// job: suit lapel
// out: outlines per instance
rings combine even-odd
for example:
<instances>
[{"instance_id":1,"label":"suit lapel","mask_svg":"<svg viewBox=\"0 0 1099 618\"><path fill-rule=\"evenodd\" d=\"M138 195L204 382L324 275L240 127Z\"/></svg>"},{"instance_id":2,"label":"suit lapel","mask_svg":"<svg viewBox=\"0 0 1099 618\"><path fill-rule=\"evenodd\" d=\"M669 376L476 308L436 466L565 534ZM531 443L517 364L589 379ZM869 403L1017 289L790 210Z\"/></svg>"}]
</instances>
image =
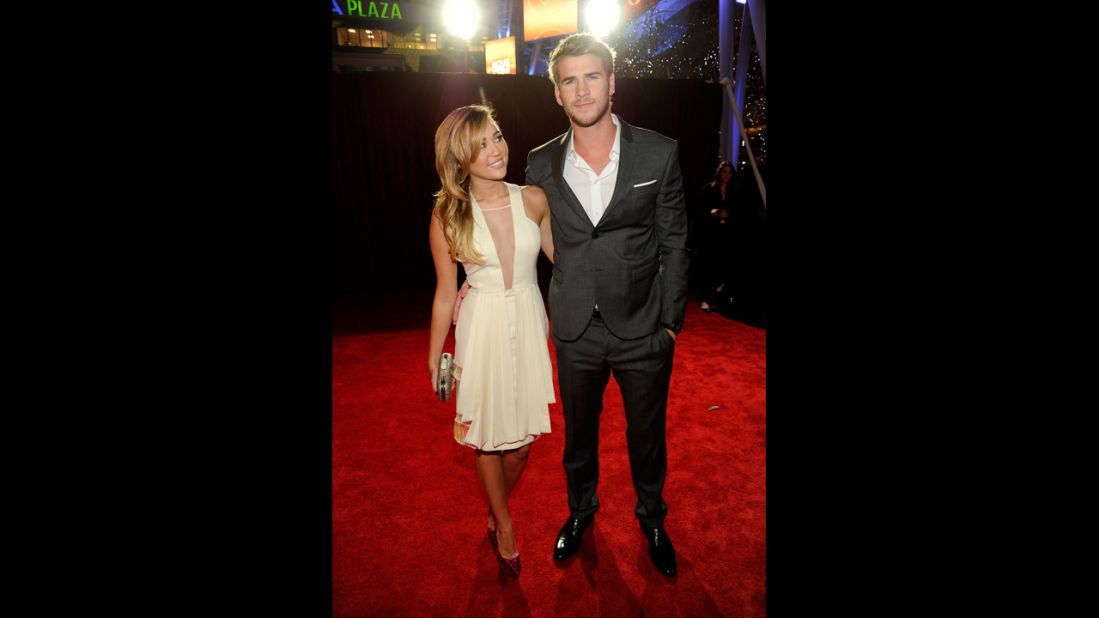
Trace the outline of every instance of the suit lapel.
<instances>
[{"instance_id":1,"label":"suit lapel","mask_svg":"<svg viewBox=\"0 0 1099 618\"><path fill-rule=\"evenodd\" d=\"M554 148L552 160L553 170L553 177L561 194L565 197L566 201L578 216L588 225L593 227L589 218L581 203L563 176L564 159L568 144L572 136L572 128L570 128Z\"/></svg>"},{"instance_id":2,"label":"suit lapel","mask_svg":"<svg viewBox=\"0 0 1099 618\"><path fill-rule=\"evenodd\" d=\"M638 155L633 142L631 126L619 117L620 132L619 157L615 189L609 202L601 218L600 223L607 219L608 214L629 192L632 188L631 182L633 169Z\"/></svg>"}]
</instances>

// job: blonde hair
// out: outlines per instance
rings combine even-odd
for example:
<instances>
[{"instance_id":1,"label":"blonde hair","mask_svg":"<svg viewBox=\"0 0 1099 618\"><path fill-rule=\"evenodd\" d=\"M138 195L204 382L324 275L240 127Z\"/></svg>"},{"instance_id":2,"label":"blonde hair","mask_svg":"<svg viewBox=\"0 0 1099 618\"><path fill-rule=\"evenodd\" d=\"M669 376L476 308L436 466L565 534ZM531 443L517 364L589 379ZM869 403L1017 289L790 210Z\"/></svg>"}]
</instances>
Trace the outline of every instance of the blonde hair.
<instances>
[{"instance_id":1,"label":"blonde hair","mask_svg":"<svg viewBox=\"0 0 1099 618\"><path fill-rule=\"evenodd\" d=\"M491 108L481 105L470 105L454 109L442 122L435 132L435 167L442 186L435 195L434 214L439 218L445 238L449 245L451 259L476 264L484 264L484 256L477 251L473 238L474 221L470 196L470 168L480 154L482 137L488 124L497 125Z\"/></svg>"},{"instance_id":2,"label":"blonde hair","mask_svg":"<svg viewBox=\"0 0 1099 618\"><path fill-rule=\"evenodd\" d=\"M557 66L561 57L578 56L593 54L602 60L603 67L608 76L614 73L614 65L616 52L603 41L589 33L575 33L564 38L553 51L550 55L548 61L549 77L556 87L558 85Z\"/></svg>"}]
</instances>

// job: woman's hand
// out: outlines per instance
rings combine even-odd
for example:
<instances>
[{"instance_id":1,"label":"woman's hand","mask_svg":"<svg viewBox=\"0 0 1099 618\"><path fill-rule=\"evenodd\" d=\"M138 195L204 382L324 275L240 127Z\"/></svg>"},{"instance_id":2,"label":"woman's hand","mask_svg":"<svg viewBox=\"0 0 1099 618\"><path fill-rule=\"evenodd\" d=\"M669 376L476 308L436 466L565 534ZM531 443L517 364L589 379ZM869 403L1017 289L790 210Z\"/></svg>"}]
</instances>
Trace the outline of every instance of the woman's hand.
<instances>
[{"instance_id":1,"label":"woman's hand","mask_svg":"<svg viewBox=\"0 0 1099 618\"><path fill-rule=\"evenodd\" d=\"M462 302L471 287L467 277L459 291L452 313L452 325L456 325L459 313L459 309Z\"/></svg>"}]
</instances>

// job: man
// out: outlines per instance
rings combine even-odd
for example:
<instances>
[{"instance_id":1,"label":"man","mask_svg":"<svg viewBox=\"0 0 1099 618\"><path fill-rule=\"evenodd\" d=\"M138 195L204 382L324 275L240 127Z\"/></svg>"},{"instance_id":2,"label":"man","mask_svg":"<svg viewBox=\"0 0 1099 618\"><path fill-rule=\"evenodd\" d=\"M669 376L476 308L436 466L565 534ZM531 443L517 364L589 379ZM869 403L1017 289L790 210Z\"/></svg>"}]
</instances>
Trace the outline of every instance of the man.
<instances>
[{"instance_id":1,"label":"man","mask_svg":"<svg viewBox=\"0 0 1099 618\"><path fill-rule=\"evenodd\" d=\"M610 112L614 89L614 52L598 38L586 33L565 37L548 59L556 99L570 119L570 131L529 152L526 182L543 188L550 206L555 258L549 296L552 336L557 349L558 377L565 419L564 462L570 515L555 540L554 559L561 561L576 553L598 506L598 428L604 393L612 371L622 393L628 426L627 437L632 478L637 497L635 512L648 543L650 556L660 572L669 576L676 574L675 552L663 524L668 507L661 496L666 474L665 417L675 340L683 326L689 261L686 251L687 216L676 142L654 132L631 126Z\"/></svg>"}]
</instances>

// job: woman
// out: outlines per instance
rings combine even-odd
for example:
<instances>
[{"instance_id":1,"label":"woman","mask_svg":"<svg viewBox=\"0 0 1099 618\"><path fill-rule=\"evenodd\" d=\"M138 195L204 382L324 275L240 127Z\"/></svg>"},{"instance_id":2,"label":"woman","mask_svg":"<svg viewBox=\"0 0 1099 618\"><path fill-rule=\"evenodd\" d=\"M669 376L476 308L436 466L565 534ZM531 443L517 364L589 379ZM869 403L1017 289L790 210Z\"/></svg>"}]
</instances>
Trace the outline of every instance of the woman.
<instances>
[{"instance_id":1,"label":"woman","mask_svg":"<svg viewBox=\"0 0 1099 618\"><path fill-rule=\"evenodd\" d=\"M705 313L720 308L722 299L733 302L732 279L735 275L734 271L732 206L735 193L732 181L734 168L728 161L721 161L712 180L701 188L695 217L700 253L699 265L702 271L702 282L705 287L701 308Z\"/></svg>"},{"instance_id":2,"label":"woman","mask_svg":"<svg viewBox=\"0 0 1099 618\"><path fill-rule=\"evenodd\" d=\"M548 347L548 322L537 280L536 264L539 248L552 260L553 253L548 203L542 190L534 186L521 187L502 181L507 174L508 147L490 109L479 104L454 109L438 127L435 137L436 168L441 184L434 207L429 236L437 280L431 322L428 361L433 390L437 381L438 363L449 329L457 295L457 261L463 264L470 286L456 323L454 363L458 383L454 437L459 444L474 449L476 469L489 505L488 536L499 557L517 576L520 570L519 554L506 499L524 470L532 441L550 431L548 404L555 401Z\"/></svg>"}]
</instances>

